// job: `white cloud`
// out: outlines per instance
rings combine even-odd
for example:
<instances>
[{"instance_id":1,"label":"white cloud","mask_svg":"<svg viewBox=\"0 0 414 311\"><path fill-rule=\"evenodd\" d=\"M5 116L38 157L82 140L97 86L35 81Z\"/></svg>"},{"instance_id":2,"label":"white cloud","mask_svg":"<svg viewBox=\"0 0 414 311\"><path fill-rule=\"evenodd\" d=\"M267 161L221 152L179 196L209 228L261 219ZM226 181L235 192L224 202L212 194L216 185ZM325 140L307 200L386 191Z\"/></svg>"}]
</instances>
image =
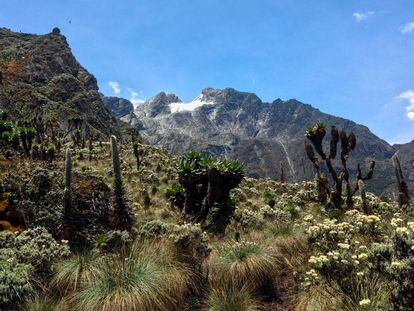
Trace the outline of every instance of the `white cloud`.
<instances>
[{"instance_id":1,"label":"white cloud","mask_svg":"<svg viewBox=\"0 0 414 311\"><path fill-rule=\"evenodd\" d=\"M146 100L144 99L143 99L140 93L130 88L128 88L130 95L129 101L136 107L141 104Z\"/></svg>"},{"instance_id":2,"label":"white cloud","mask_svg":"<svg viewBox=\"0 0 414 311\"><path fill-rule=\"evenodd\" d=\"M404 34L412 32L414 29L414 22L410 22L406 24L400 28L400 32Z\"/></svg>"},{"instance_id":3,"label":"white cloud","mask_svg":"<svg viewBox=\"0 0 414 311\"><path fill-rule=\"evenodd\" d=\"M398 99L403 99L408 101L408 105L405 108L407 117L412 121L414 121L414 90L412 90L410 89L400 94L397 98Z\"/></svg>"},{"instance_id":4,"label":"white cloud","mask_svg":"<svg viewBox=\"0 0 414 311\"><path fill-rule=\"evenodd\" d=\"M362 12L356 11L358 12L354 12L352 16L354 17L357 22L361 22L367 19L371 16L375 14L375 12L373 11Z\"/></svg>"},{"instance_id":5,"label":"white cloud","mask_svg":"<svg viewBox=\"0 0 414 311\"><path fill-rule=\"evenodd\" d=\"M121 91L121 87L119 83L120 82L114 81L110 81L108 84L111 88L115 94L115 95L119 95Z\"/></svg>"}]
</instances>

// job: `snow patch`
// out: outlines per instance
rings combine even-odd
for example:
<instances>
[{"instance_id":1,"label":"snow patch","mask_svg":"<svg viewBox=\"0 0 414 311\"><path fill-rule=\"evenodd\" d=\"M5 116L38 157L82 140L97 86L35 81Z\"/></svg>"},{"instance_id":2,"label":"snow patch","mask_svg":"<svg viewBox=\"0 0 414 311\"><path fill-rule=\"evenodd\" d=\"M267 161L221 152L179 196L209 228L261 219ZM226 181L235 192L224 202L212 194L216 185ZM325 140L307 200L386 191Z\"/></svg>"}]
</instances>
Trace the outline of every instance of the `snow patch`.
<instances>
[{"instance_id":1,"label":"snow patch","mask_svg":"<svg viewBox=\"0 0 414 311\"><path fill-rule=\"evenodd\" d=\"M295 172L292 161L291 160L287 151L286 147L283 142L279 140L278 142L279 142L283 149L285 153L292 176L295 177Z\"/></svg>"},{"instance_id":2,"label":"snow patch","mask_svg":"<svg viewBox=\"0 0 414 311\"><path fill-rule=\"evenodd\" d=\"M196 98L192 101L188 103L179 102L171 103L169 104L171 112L172 113L180 112L185 111L193 111L198 108L204 105L211 105L215 104L214 101L205 99L203 93Z\"/></svg>"}]
</instances>

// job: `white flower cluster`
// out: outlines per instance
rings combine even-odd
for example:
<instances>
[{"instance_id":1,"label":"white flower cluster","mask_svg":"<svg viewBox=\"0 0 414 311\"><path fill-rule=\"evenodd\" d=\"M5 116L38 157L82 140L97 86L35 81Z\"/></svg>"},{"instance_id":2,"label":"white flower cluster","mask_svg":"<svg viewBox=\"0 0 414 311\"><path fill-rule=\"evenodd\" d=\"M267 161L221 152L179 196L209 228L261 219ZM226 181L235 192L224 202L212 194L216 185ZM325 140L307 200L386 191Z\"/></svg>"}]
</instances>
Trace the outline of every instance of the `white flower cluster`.
<instances>
[{"instance_id":1,"label":"white flower cluster","mask_svg":"<svg viewBox=\"0 0 414 311\"><path fill-rule=\"evenodd\" d=\"M360 301L359 304L361 306L367 306L371 304L371 300L369 299L364 299Z\"/></svg>"},{"instance_id":2,"label":"white flower cluster","mask_svg":"<svg viewBox=\"0 0 414 311\"><path fill-rule=\"evenodd\" d=\"M311 269L305 273L304 282L303 286L304 285L306 287L310 286L312 284L316 283L320 280L320 276L318 272L314 269Z\"/></svg>"},{"instance_id":3,"label":"white flower cluster","mask_svg":"<svg viewBox=\"0 0 414 311\"><path fill-rule=\"evenodd\" d=\"M371 266L368 254L368 247L360 244L357 240L350 244L348 241L343 243L338 243L337 250L329 252L315 256L311 256L308 261L312 269L309 271L319 271L324 275L327 273L331 275L339 275L342 273L348 277L352 275L358 277L362 277ZM314 275L308 271L306 274L305 281L309 283L309 275Z\"/></svg>"},{"instance_id":4,"label":"white flower cluster","mask_svg":"<svg viewBox=\"0 0 414 311\"><path fill-rule=\"evenodd\" d=\"M236 212L237 217L238 215L238 220L240 224L244 227L259 226L263 224L263 220L261 215L257 212L254 211L250 209L241 209L243 210L238 209Z\"/></svg>"},{"instance_id":5,"label":"white flower cluster","mask_svg":"<svg viewBox=\"0 0 414 311\"><path fill-rule=\"evenodd\" d=\"M334 219L325 219L321 222L316 222L311 215L307 215L304 219L308 226L305 231L308 235L309 239L315 244L323 248L330 249L338 243L344 241L348 238L352 237L358 230L358 228L352 224L348 222L339 222Z\"/></svg>"},{"instance_id":6,"label":"white flower cluster","mask_svg":"<svg viewBox=\"0 0 414 311\"><path fill-rule=\"evenodd\" d=\"M410 245L411 245L411 250L413 250L414 252L414 221L405 221L400 217L402 217L400 213L395 213L394 216L395 217L391 219L391 225L394 229L395 235L406 240L404 241Z\"/></svg>"},{"instance_id":7,"label":"white flower cluster","mask_svg":"<svg viewBox=\"0 0 414 311\"><path fill-rule=\"evenodd\" d=\"M281 221L286 221L290 219L290 215L286 211L276 208L272 208L268 205L264 205L260 207L258 212L262 217L264 219L276 220Z\"/></svg>"},{"instance_id":8,"label":"white flower cluster","mask_svg":"<svg viewBox=\"0 0 414 311\"><path fill-rule=\"evenodd\" d=\"M356 210L350 210L345 213L348 222L354 224L357 232L364 234L368 234L373 236L381 234L381 230L380 226L381 222L381 218L377 215L367 215Z\"/></svg>"},{"instance_id":9,"label":"white flower cluster","mask_svg":"<svg viewBox=\"0 0 414 311\"><path fill-rule=\"evenodd\" d=\"M395 232L397 235L414 236L414 221L410 221L406 222L401 218L401 214L397 213L395 213L393 218L391 220L391 225L395 230Z\"/></svg>"}]
</instances>

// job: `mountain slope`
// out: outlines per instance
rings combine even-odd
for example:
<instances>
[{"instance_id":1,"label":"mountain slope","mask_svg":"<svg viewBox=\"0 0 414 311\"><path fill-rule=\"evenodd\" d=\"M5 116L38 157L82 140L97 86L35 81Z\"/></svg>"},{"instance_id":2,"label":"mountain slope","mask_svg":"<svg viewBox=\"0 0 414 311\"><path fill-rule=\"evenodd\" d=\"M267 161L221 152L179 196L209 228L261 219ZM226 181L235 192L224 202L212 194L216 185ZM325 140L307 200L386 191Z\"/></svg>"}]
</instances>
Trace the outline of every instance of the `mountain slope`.
<instances>
[{"instance_id":1,"label":"mountain slope","mask_svg":"<svg viewBox=\"0 0 414 311\"><path fill-rule=\"evenodd\" d=\"M132 103L128 100L122 98L114 97L106 97L102 94L101 94L103 102L110 110L116 117L120 118L126 116L126 115L131 113L134 109L134 107Z\"/></svg>"},{"instance_id":2,"label":"mountain slope","mask_svg":"<svg viewBox=\"0 0 414 311\"><path fill-rule=\"evenodd\" d=\"M59 29L55 28L50 34L39 35L16 33L4 28L0 28L0 107L8 108L12 117L16 119L37 118L42 119L43 123L61 129L68 127L68 118L75 116L82 116L88 128L93 130L98 135L107 136L111 134L119 135L124 130L129 127L117 119L104 104L100 95L95 77L80 65L73 55L65 37L61 35Z\"/></svg>"},{"instance_id":3,"label":"mountain slope","mask_svg":"<svg viewBox=\"0 0 414 311\"><path fill-rule=\"evenodd\" d=\"M391 182L391 172L388 160L397 150L370 132L368 128L348 120L323 113L311 106L293 99L286 101L278 99L270 103L262 102L255 94L237 91L230 88L222 90L207 88L191 103L183 103L176 95L161 93L139 106L134 112L124 116L123 120L137 127L152 145L163 147L172 153L180 155L190 150L199 150L207 153L226 156L242 161L246 165L248 174L253 177L269 177L274 178L278 176L281 162L288 179L295 181L312 178L314 174L313 168L307 159L304 151L305 133L307 128L320 121L329 126L334 125L341 129L354 132L358 140L357 147L349 162L350 169L356 168L357 162L363 163L375 158L378 162L376 178L370 189L380 194Z\"/></svg>"}]
</instances>

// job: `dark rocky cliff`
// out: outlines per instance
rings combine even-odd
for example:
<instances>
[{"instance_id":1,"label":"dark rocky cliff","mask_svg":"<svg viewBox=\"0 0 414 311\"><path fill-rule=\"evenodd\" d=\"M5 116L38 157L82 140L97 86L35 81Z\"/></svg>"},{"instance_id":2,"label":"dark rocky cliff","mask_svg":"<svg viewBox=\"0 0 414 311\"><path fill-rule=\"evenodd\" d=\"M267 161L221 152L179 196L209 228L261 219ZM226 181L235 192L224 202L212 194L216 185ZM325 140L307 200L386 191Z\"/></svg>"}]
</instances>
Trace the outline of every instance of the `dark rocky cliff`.
<instances>
[{"instance_id":1,"label":"dark rocky cliff","mask_svg":"<svg viewBox=\"0 0 414 311\"><path fill-rule=\"evenodd\" d=\"M9 109L11 117L18 119L41 117L46 124L60 128L67 126L68 118L75 116L81 116L86 122L87 126L99 135L106 137L111 134L119 135L130 127L117 119L104 104L98 90L97 81L93 75L80 65L74 56L65 38L58 29L54 29L51 33L43 35L16 33L4 28L0 28L0 107L5 107Z\"/></svg>"}]
</instances>

